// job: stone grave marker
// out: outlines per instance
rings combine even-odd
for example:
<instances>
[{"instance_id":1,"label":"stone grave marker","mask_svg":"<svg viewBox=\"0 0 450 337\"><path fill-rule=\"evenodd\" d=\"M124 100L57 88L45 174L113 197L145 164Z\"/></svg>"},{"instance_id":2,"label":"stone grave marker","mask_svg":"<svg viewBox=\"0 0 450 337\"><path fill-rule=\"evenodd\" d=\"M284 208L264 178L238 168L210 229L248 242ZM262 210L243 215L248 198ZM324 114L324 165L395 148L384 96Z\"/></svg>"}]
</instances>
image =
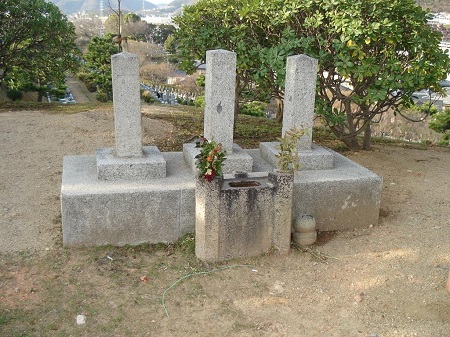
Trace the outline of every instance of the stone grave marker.
<instances>
[{"instance_id":1,"label":"stone grave marker","mask_svg":"<svg viewBox=\"0 0 450 337\"><path fill-rule=\"evenodd\" d=\"M333 166L333 154L325 149L317 146L312 143L312 131L314 114L315 94L317 72L318 60L305 55L295 55L287 58L283 120L282 135L283 137L288 130L295 128L302 129L306 132L298 141L298 147L300 160L303 170L331 169ZM279 150L276 148L279 142L266 142L260 144L260 152L262 157L273 166L276 167L278 163L276 156Z\"/></svg>"},{"instance_id":2,"label":"stone grave marker","mask_svg":"<svg viewBox=\"0 0 450 337\"><path fill-rule=\"evenodd\" d=\"M142 146L142 135L139 72L139 67L137 55L128 53L119 53L111 57L113 92L113 99L115 127L115 149L111 148L101 148L96 151L98 180L129 180L162 178L166 176L166 163L162 155L156 146Z\"/></svg>"},{"instance_id":3,"label":"stone grave marker","mask_svg":"<svg viewBox=\"0 0 450 337\"><path fill-rule=\"evenodd\" d=\"M206 52L205 98L204 127L204 137L222 144L222 148L227 152L226 159L223 168L223 173L232 173L237 171L248 172L252 172L253 161L252 157L246 153L243 149L233 142L234 111L236 76L236 53L224 50L211 50ZM195 157L200 151L195 148L195 144L183 144L183 150L186 162L196 171Z\"/></svg>"}]
</instances>

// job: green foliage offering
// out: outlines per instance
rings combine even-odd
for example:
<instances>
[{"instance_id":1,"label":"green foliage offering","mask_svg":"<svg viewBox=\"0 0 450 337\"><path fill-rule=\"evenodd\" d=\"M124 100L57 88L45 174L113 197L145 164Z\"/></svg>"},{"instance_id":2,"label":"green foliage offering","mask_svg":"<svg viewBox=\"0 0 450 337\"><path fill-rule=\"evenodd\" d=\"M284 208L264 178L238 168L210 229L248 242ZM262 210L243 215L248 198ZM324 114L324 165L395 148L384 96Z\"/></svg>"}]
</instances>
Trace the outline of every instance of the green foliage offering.
<instances>
[{"instance_id":1,"label":"green foliage offering","mask_svg":"<svg viewBox=\"0 0 450 337\"><path fill-rule=\"evenodd\" d=\"M77 57L79 52L75 44L76 35L74 27L52 2L41 0L1 0L0 5L0 85L13 89L34 89L39 91L39 101L47 89L47 85L56 85L64 83L65 71L74 71L78 65Z\"/></svg>"},{"instance_id":2,"label":"green foliage offering","mask_svg":"<svg viewBox=\"0 0 450 337\"><path fill-rule=\"evenodd\" d=\"M295 128L286 131L285 135L280 139L280 143L277 147L279 154L277 154L279 170L282 172L288 172L297 171L301 168L301 164L299 160L298 149L297 145L298 141L304 134L304 130Z\"/></svg>"},{"instance_id":3,"label":"green foliage offering","mask_svg":"<svg viewBox=\"0 0 450 337\"><path fill-rule=\"evenodd\" d=\"M254 101L243 104L240 110L241 114L253 116L258 117L264 117L265 115L265 108L267 104L263 102L255 101Z\"/></svg>"},{"instance_id":4,"label":"green foliage offering","mask_svg":"<svg viewBox=\"0 0 450 337\"><path fill-rule=\"evenodd\" d=\"M197 159L196 163L196 167L199 169L200 177L202 177L209 182L213 180L215 176L222 176L222 165L225 159L226 151L222 151L222 145L214 141L210 141L203 137L200 141L196 143L196 148L200 148L200 152L195 158Z\"/></svg>"},{"instance_id":5,"label":"green foliage offering","mask_svg":"<svg viewBox=\"0 0 450 337\"><path fill-rule=\"evenodd\" d=\"M288 55L305 54L319 60L316 100L316 114L320 115L335 135L351 149L370 149L371 123L390 109L399 110L412 104L411 94L426 87L440 93L439 83L450 71L450 59L439 47L442 36L427 24L428 14L412 0L261 0L257 1L225 0L200 0L194 5L185 7L183 14L174 20L179 27L176 35L178 52L183 60L181 63L184 69L193 71L195 59L204 62L207 50L220 48L235 51L237 55L237 91L239 95L247 89L256 97L262 94L274 97L278 102L277 120L281 122L284 94L285 65ZM365 134L360 144L359 134Z\"/></svg>"},{"instance_id":6,"label":"green foliage offering","mask_svg":"<svg viewBox=\"0 0 450 337\"><path fill-rule=\"evenodd\" d=\"M23 94L20 90L14 89L8 89L6 93L7 97L13 101L21 100L23 96Z\"/></svg>"}]
</instances>

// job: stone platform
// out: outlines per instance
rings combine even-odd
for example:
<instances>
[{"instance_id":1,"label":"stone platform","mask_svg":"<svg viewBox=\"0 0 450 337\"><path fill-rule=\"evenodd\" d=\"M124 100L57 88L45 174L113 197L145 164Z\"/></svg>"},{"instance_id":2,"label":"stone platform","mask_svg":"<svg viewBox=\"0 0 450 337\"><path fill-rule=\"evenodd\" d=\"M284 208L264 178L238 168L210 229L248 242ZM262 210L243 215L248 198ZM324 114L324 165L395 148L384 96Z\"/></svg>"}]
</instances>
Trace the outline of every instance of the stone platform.
<instances>
[{"instance_id":1,"label":"stone platform","mask_svg":"<svg viewBox=\"0 0 450 337\"><path fill-rule=\"evenodd\" d=\"M97 180L96 155L84 156L68 156L64 158L61 197L63 232L63 246L121 245L147 243L174 242L185 234L195 230L195 184L196 178L190 166L185 163L183 153L178 152L161 153L166 163L166 177L157 179L145 179L126 181L115 181ZM367 227L378 223L381 194L382 178L365 168L328 149L334 156L333 169L301 171L295 174L293 204L293 218L307 214L315 216L318 230L336 230ZM259 149L245 150L253 160L253 172L268 172L273 170L272 166L261 157Z\"/></svg>"}]
</instances>

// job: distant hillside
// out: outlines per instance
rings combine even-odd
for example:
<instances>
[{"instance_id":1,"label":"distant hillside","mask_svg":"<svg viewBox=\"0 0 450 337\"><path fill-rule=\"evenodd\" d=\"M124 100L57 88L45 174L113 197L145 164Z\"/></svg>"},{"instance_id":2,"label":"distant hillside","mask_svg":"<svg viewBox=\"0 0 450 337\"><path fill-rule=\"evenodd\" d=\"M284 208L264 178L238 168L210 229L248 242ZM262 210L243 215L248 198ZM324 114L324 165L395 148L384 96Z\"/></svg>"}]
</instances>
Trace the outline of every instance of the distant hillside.
<instances>
[{"instance_id":1,"label":"distant hillside","mask_svg":"<svg viewBox=\"0 0 450 337\"><path fill-rule=\"evenodd\" d=\"M100 11L100 0L49 0L52 2L57 6L58 6L62 13L69 15L75 14L80 12L93 13L98 14ZM143 4L142 0L123 0L121 3L121 8L125 11L133 12L137 12L142 10ZM159 7L149 1L145 1L145 9L153 9ZM103 0L103 4L104 14L108 13L109 7L108 0ZM117 1L113 0L110 0L111 5L115 8L117 7Z\"/></svg>"},{"instance_id":2,"label":"distant hillside","mask_svg":"<svg viewBox=\"0 0 450 337\"><path fill-rule=\"evenodd\" d=\"M168 4L168 6L181 7L184 5L190 5L194 4L199 0L174 0Z\"/></svg>"},{"instance_id":3,"label":"distant hillside","mask_svg":"<svg viewBox=\"0 0 450 337\"><path fill-rule=\"evenodd\" d=\"M425 9L429 9L432 13L445 12L450 13L450 1L448 0L416 0L417 3Z\"/></svg>"},{"instance_id":4,"label":"distant hillside","mask_svg":"<svg viewBox=\"0 0 450 337\"><path fill-rule=\"evenodd\" d=\"M68 15L75 14L79 12L94 13L96 14L100 12L100 0L49 0L57 5L64 14ZM432 12L450 12L450 0L416 0L417 3L425 9L428 9ZM175 0L166 5L160 6L161 8L160 12L165 13L179 13L183 5L190 5L194 4L199 0ZM142 10L142 0L122 0L121 5L124 11L128 11L136 13ZM145 10L154 9L158 7L150 1L145 0ZM108 0L103 0L103 4L105 13L108 13ZM112 4L118 5L116 0L110 0Z\"/></svg>"}]
</instances>

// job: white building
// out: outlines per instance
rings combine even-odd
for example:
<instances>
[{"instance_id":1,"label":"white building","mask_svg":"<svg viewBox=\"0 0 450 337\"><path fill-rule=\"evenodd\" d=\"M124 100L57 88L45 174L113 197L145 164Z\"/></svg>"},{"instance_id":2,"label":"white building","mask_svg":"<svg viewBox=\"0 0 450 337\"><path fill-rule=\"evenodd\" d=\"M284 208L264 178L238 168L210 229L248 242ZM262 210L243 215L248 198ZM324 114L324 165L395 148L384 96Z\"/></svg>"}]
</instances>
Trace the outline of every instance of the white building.
<instances>
[{"instance_id":1,"label":"white building","mask_svg":"<svg viewBox=\"0 0 450 337\"><path fill-rule=\"evenodd\" d=\"M147 16L141 18L142 21L145 21L150 24L160 25L163 24L172 24L172 17L170 16L156 16L152 15L152 16L147 15Z\"/></svg>"}]
</instances>

